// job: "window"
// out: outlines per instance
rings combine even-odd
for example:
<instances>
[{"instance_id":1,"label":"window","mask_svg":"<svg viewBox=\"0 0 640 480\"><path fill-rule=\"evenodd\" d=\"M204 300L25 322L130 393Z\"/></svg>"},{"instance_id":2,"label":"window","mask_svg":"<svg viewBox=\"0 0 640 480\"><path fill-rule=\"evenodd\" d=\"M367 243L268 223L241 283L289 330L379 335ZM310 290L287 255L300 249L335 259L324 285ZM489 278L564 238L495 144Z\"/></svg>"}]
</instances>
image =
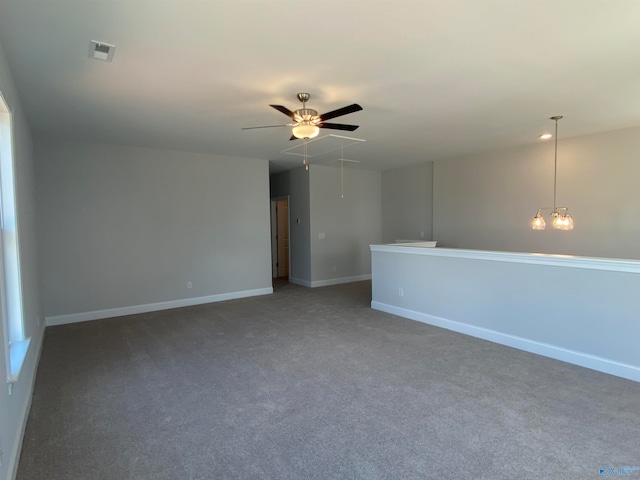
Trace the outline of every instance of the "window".
<instances>
[{"instance_id":1,"label":"window","mask_svg":"<svg viewBox=\"0 0 640 480\"><path fill-rule=\"evenodd\" d=\"M13 136L10 110L0 93L0 224L1 228L0 243L0 313L4 335L7 369L7 379L10 384L17 381L31 339L25 337L20 286L19 250L14 179L14 165L12 145Z\"/></svg>"}]
</instances>

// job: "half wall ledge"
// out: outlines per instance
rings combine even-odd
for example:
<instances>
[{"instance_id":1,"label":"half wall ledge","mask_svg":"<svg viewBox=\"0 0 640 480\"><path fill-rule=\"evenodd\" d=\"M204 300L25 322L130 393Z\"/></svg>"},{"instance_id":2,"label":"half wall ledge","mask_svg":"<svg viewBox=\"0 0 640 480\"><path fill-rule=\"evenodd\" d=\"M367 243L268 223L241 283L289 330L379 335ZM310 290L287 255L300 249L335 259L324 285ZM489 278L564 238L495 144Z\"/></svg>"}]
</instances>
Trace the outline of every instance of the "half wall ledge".
<instances>
[{"instance_id":1,"label":"half wall ledge","mask_svg":"<svg viewBox=\"0 0 640 480\"><path fill-rule=\"evenodd\" d=\"M401 246L395 245L371 245L372 259L372 308L491 341L640 382L640 350L637 345L640 329L640 261L558 255Z\"/></svg>"}]
</instances>

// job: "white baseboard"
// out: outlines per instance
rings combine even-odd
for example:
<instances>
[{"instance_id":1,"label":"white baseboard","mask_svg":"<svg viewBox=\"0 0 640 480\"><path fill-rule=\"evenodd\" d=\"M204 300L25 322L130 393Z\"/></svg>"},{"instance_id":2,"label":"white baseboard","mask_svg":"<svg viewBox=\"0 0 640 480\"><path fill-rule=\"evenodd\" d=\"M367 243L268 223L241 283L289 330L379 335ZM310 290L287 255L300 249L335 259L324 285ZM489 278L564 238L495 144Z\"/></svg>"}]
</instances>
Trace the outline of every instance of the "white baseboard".
<instances>
[{"instance_id":1,"label":"white baseboard","mask_svg":"<svg viewBox=\"0 0 640 480\"><path fill-rule=\"evenodd\" d=\"M36 358L34 364L33 371L29 372L32 377L28 380L29 386L20 416L20 428L18 433L18 437L14 442L10 453L8 466L7 470L9 479L13 480L16 479L19 460L31 406L37 371L41 355L44 338L45 324L39 324L40 328L39 338L39 342L33 342L30 346L37 346ZM21 373L26 376L26 370Z\"/></svg>"},{"instance_id":2,"label":"white baseboard","mask_svg":"<svg viewBox=\"0 0 640 480\"><path fill-rule=\"evenodd\" d=\"M312 285L310 281L302 279L291 277L289 281L291 283L307 287L311 287Z\"/></svg>"},{"instance_id":3,"label":"white baseboard","mask_svg":"<svg viewBox=\"0 0 640 480\"><path fill-rule=\"evenodd\" d=\"M320 287L354 282L367 280L371 280L371 274L361 275L348 277L344 277L331 279L316 281L312 281L295 278L293 277L289 279L291 283L311 288Z\"/></svg>"},{"instance_id":4,"label":"white baseboard","mask_svg":"<svg viewBox=\"0 0 640 480\"><path fill-rule=\"evenodd\" d=\"M348 277L337 278L310 282L310 286L313 288L340 284L356 282L358 281L371 280L371 274L365 274L361 275Z\"/></svg>"},{"instance_id":5,"label":"white baseboard","mask_svg":"<svg viewBox=\"0 0 640 480\"><path fill-rule=\"evenodd\" d=\"M371 301L371 308L385 312L468 335L511 347L591 369L635 381L640 382L640 366L625 364L586 353L574 351L524 338L455 321L379 302Z\"/></svg>"},{"instance_id":6,"label":"white baseboard","mask_svg":"<svg viewBox=\"0 0 640 480\"><path fill-rule=\"evenodd\" d=\"M52 326L122 316L190 306L248 297L271 294L273 293L273 287L249 290L206 296L140 305L71 314L46 317L46 326Z\"/></svg>"}]
</instances>

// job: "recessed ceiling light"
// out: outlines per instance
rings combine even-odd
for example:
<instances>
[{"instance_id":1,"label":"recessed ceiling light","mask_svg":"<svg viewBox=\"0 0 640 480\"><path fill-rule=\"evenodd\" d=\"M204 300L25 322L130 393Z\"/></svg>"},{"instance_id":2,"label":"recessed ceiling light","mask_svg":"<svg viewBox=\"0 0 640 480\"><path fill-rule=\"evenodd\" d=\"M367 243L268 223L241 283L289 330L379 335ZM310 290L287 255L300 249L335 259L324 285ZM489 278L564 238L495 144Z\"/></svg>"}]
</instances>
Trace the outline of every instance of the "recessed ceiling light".
<instances>
[{"instance_id":1,"label":"recessed ceiling light","mask_svg":"<svg viewBox=\"0 0 640 480\"><path fill-rule=\"evenodd\" d=\"M89 58L109 62L111 62L115 51L115 46L103 42L92 40L90 44Z\"/></svg>"},{"instance_id":2,"label":"recessed ceiling light","mask_svg":"<svg viewBox=\"0 0 640 480\"><path fill-rule=\"evenodd\" d=\"M546 140L552 138L553 135L549 133L541 134L539 138L542 140Z\"/></svg>"}]
</instances>

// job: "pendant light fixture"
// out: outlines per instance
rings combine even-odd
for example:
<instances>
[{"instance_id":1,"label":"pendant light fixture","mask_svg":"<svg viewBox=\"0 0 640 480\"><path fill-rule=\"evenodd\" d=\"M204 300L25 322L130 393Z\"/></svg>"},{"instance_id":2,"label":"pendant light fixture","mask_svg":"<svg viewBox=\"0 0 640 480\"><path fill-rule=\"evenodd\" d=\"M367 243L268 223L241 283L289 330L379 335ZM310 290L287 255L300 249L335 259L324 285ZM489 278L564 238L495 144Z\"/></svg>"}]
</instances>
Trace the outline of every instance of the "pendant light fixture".
<instances>
[{"instance_id":1,"label":"pendant light fixture","mask_svg":"<svg viewBox=\"0 0 640 480\"><path fill-rule=\"evenodd\" d=\"M569 212L567 207L561 207L556 205L557 183L557 163L558 121L564 117L560 115L550 117L550 119L555 121L555 138L554 161L554 191L553 206L552 208L548 207L539 208L531 223L532 229L537 230L544 230L547 224L541 215L541 211L546 210L551 210L552 226L554 229L565 230L572 230L574 227L574 222Z\"/></svg>"}]
</instances>

